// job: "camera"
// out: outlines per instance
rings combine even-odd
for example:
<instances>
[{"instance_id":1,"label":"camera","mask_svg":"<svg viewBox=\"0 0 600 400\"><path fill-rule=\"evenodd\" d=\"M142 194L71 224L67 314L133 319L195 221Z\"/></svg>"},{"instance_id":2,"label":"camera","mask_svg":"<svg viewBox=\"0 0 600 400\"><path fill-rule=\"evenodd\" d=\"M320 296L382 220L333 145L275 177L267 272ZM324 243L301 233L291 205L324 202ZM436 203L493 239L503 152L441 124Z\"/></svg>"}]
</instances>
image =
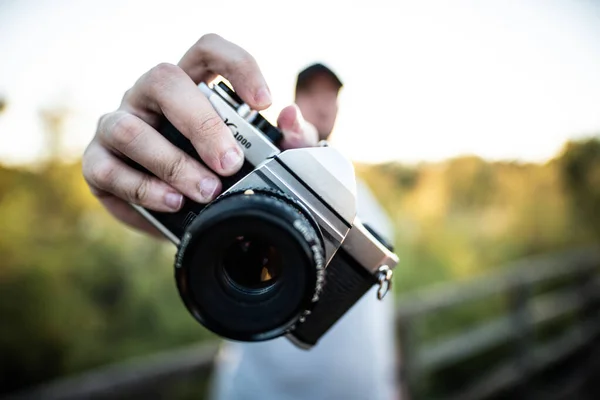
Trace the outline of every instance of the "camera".
<instances>
[{"instance_id":1,"label":"camera","mask_svg":"<svg viewBox=\"0 0 600 400\"><path fill-rule=\"evenodd\" d=\"M300 348L309 349L374 285L379 285L377 296L381 299L390 288L393 269L399 261L392 247L356 217L356 183L353 165L335 149L323 143L319 147L303 148L282 151L277 147L283 136L282 132L244 102L224 81L210 85L201 82L198 86L228 127L244 152L245 160L240 172L228 177L221 177L223 192L208 204L200 204L186 198L181 210L175 213L158 212L132 205L177 246L175 261L175 279L182 301L195 319L218 336L237 341L262 341L285 336ZM165 119L158 130L168 140L204 165L190 141Z\"/></svg>"}]
</instances>

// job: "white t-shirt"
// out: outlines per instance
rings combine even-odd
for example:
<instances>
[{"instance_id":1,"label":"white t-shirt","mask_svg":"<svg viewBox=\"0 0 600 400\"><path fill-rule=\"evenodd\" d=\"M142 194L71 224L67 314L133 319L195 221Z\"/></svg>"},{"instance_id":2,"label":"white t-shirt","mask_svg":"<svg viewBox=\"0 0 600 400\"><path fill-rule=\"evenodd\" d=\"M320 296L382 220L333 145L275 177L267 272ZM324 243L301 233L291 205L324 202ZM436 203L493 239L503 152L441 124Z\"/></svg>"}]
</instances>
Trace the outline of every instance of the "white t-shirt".
<instances>
[{"instance_id":1,"label":"white t-shirt","mask_svg":"<svg viewBox=\"0 0 600 400\"><path fill-rule=\"evenodd\" d=\"M395 381L396 377L396 355L394 339L393 298L390 292L381 302L376 297L377 286L374 286L322 337L315 347L308 351L299 349L283 337L269 341L253 343L237 342L226 342L218 355L211 396L213 400L387 400L397 398ZM393 240L392 228L386 215L364 183L357 181L358 215L363 222L368 224L387 240Z\"/></svg>"}]
</instances>

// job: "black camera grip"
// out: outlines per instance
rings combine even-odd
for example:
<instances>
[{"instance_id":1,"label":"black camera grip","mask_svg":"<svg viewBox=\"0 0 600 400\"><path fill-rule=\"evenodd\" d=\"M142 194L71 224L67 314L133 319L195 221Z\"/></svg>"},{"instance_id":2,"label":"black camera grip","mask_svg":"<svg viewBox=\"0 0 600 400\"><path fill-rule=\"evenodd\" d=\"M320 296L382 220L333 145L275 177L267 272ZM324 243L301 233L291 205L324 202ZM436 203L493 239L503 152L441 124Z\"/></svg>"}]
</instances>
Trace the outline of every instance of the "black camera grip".
<instances>
[{"instance_id":1,"label":"black camera grip","mask_svg":"<svg viewBox=\"0 0 600 400\"><path fill-rule=\"evenodd\" d=\"M326 268L326 277L325 288L319 300L304 323L300 324L290 333L300 341L311 346L315 345L322 336L368 291L377 283L375 276L371 274L348 253L344 249L340 249Z\"/></svg>"},{"instance_id":2,"label":"black camera grip","mask_svg":"<svg viewBox=\"0 0 600 400\"><path fill-rule=\"evenodd\" d=\"M193 145L190 140L177 130L171 122L167 118L163 118L162 122L158 130L166 139L174 145L182 150L192 157L199 161L204 165Z\"/></svg>"}]
</instances>

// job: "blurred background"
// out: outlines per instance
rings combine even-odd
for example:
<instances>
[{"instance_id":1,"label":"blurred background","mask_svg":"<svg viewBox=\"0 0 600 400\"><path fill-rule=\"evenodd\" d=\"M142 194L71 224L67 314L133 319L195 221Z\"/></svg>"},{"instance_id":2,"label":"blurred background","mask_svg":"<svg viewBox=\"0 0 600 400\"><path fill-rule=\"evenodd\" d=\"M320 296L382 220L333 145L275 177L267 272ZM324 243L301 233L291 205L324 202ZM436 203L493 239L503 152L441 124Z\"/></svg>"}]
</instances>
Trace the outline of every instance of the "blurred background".
<instances>
[{"instance_id":1,"label":"blurred background","mask_svg":"<svg viewBox=\"0 0 600 400\"><path fill-rule=\"evenodd\" d=\"M116 363L217 339L190 318L177 295L172 272L174 248L133 232L113 220L91 196L81 176L80 156L93 135L99 115L117 109L121 96L141 74L160 62L175 62L202 35L213 31L247 49L258 61L273 93L274 105L264 114L274 122L280 109L292 101L296 72L311 62L322 61L337 71L345 83L333 143L355 161L357 173L366 180L395 223L397 252L402 259L394 278L403 362L403 384L413 398L509 396L515 393L559 393L554 388L591 391L598 330L598 252L600 237L600 3L590 0L459 2L428 1L364 2L243 2L107 0L101 2L8 0L0 1L0 396ZM197 378L168 386L172 398L197 398L204 381ZM559 387L557 377L569 380Z\"/></svg>"}]
</instances>

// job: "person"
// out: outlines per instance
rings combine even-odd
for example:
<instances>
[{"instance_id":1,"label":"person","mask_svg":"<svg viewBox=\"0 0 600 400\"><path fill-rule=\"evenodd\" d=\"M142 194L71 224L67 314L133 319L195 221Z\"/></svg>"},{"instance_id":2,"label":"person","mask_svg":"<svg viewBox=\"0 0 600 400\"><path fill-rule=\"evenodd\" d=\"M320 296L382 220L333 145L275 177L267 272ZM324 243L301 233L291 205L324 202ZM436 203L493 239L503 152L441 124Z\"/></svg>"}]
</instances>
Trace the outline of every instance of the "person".
<instances>
[{"instance_id":1,"label":"person","mask_svg":"<svg viewBox=\"0 0 600 400\"><path fill-rule=\"evenodd\" d=\"M219 74L229 80L240 97L252 108L259 111L271 106L270 90L254 58L240 47L215 34L204 36L186 52L177 65L161 64L148 71L126 92L118 109L101 117L94 137L84 152L82 167L84 177L92 192L110 213L125 224L159 237L160 233L129 206L130 202L156 211L173 212L181 208L185 197L201 203L208 203L220 193L221 186L218 176L229 176L239 170L243 162L243 154L229 130L196 86L200 82L210 82ZM374 400L395 398L395 355L391 295L382 301L377 300L375 286L325 334L316 347L308 351L297 348L285 338L253 343L226 341L218 356L210 397L217 400L242 399L365 399ZM323 65L316 65L298 75L295 103L283 109L278 118L278 124L284 135L281 148L316 146L319 139L326 139L332 131L337 115L337 96L343 84L335 74ZM389 223L374 198L365 185L359 182L357 189L358 215L385 237L392 239ZM167 141L155 129L163 115L190 140L207 167L203 166ZM146 174L129 166L123 159L129 159L141 165L154 175Z\"/></svg>"},{"instance_id":2,"label":"person","mask_svg":"<svg viewBox=\"0 0 600 400\"><path fill-rule=\"evenodd\" d=\"M390 298L383 302L376 300L375 289L368 293L336 323L311 351L300 350L284 338L258 343L227 342L219 354L211 398L215 400L254 399L387 399L397 398L394 380L396 374L393 317ZM343 85L339 77L328 66L318 63L306 68L298 74L296 81L295 100L299 117L316 129L319 140L329 139L336 121L338 112L338 95ZM392 237L392 230L387 217L365 184L357 178L357 199L358 215L389 241Z\"/></svg>"}]
</instances>

